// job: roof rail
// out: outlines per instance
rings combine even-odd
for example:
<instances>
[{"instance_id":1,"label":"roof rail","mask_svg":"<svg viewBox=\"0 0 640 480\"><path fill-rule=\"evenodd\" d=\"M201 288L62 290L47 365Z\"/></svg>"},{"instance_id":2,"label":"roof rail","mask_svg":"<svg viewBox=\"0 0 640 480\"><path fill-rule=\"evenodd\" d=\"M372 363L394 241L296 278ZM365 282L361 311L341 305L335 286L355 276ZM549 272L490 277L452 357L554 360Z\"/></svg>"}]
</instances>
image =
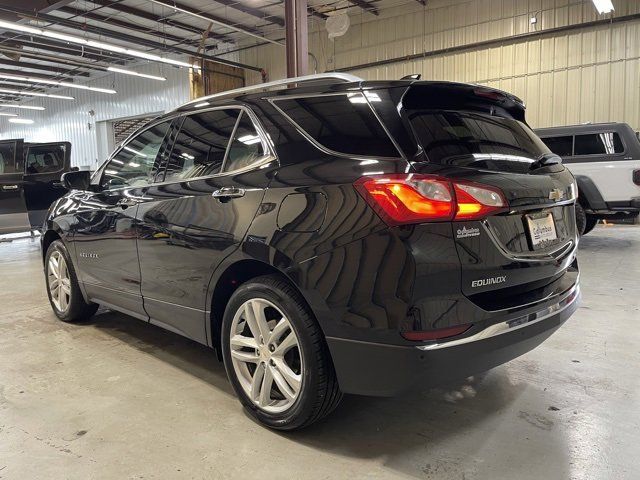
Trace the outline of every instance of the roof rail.
<instances>
[{"instance_id":1,"label":"roof rail","mask_svg":"<svg viewBox=\"0 0 640 480\"><path fill-rule=\"evenodd\" d=\"M183 106L224 97L241 94L254 92L267 91L276 87L280 87L295 83L308 83L317 82L325 80L334 80L347 83L352 82L359 82L364 80L354 75L335 72L337 73L326 73L295 77L282 79L240 88L226 91L198 98L186 103Z\"/></svg>"}]
</instances>

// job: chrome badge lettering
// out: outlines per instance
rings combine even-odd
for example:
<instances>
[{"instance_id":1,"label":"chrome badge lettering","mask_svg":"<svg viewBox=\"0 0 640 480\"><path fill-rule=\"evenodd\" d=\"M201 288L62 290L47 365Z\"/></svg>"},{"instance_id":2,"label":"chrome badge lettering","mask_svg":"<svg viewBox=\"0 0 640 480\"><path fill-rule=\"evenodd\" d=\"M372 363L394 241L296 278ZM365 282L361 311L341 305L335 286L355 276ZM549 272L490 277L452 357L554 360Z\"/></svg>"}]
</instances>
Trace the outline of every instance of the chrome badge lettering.
<instances>
[{"instance_id":1,"label":"chrome badge lettering","mask_svg":"<svg viewBox=\"0 0 640 480\"><path fill-rule=\"evenodd\" d=\"M480 234L480 229L478 228L472 227L468 228L464 226L460 229L457 229L456 234L456 238L465 238L479 236Z\"/></svg>"},{"instance_id":2,"label":"chrome badge lettering","mask_svg":"<svg viewBox=\"0 0 640 480\"><path fill-rule=\"evenodd\" d=\"M472 288L480 287L485 286L503 283L507 282L506 281L506 276L497 276L499 277L494 277L472 281L471 284Z\"/></svg>"},{"instance_id":3,"label":"chrome badge lettering","mask_svg":"<svg viewBox=\"0 0 640 480\"><path fill-rule=\"evenodd\" d=\"M80 252L79 254L80 258L84 258L97 259L99 258L99 255L97 253L85 252Z\"/></svg>"}]
</instances>

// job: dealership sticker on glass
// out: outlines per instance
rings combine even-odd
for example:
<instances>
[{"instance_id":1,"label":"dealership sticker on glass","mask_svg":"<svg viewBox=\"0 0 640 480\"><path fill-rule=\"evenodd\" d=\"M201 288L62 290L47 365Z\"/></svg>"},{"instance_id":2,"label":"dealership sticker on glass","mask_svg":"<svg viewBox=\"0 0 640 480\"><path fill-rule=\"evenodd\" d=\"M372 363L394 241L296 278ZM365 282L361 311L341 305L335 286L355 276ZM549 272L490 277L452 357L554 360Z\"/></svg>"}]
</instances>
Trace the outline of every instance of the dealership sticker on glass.
<instances>
[{"instance_id":1,"label":"dealership sticker on glass","mask_svg":"<svg viewBox=\"0 0 640 480\"><path fill-rule=\"evenodd\" d=\"M525 215L527 223L532 246L535 250L545 244L557 240L557 234L552 212L540 215Z\"/></svg>"}]
</instances>

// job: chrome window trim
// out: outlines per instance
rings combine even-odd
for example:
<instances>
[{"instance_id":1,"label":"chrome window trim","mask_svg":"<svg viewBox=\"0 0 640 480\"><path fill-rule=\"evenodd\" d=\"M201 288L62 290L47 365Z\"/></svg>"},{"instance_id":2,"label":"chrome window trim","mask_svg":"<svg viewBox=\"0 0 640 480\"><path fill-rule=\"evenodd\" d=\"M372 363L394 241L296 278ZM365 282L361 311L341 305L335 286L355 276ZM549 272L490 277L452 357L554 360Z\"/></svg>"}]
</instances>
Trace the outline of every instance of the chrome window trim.
<instances>
[{"instance_id":1,"label":"chrome window trim","mask_svg":"<svg viewBox=\"0 0 640 480\"><path fill-rule=\"evenodd\" d=\"M267 101L291 123L302 136L303 136L318 149L330 155L359 160L367 160L373 158L383 160L393 160L406 159L404 153L399 146L377 114L371 105L369 100L360 88L356 88L352 91L323 93L317 93L286 95L275 97L265 97L262 99ZM347 96L353 93L359 93L366 99L366 103L375 118L383 129L399 155L398 157L390 157L375 155L350 154L336 151L329 148L323 145L315 139L304 129L286 113L283 109L276 105L278 101L299 99L304 98L317 98L331 96Z\"/></svg>"}]
</instances>

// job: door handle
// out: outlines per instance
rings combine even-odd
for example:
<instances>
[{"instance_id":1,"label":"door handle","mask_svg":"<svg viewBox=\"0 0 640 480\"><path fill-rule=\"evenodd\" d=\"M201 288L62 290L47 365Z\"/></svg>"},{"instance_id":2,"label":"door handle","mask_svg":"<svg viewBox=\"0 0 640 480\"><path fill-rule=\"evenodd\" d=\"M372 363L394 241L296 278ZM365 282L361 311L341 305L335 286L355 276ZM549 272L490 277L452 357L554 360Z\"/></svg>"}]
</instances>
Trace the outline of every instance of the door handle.
<instances>
[{"instance_id":1,"label":"door handle","mask_svg":"<svg viewBox=\"0 0 640 480\"><path fill-rule=\"evenodd\" d=\"M17 185L3 185L2 188L2 190L18 190L19 186Z\"/></svg>"},{"instance_id":2,"label":"door handle","mask_svg":"<svg viewBox=\"0 0 640 480\"><path fill-rule=\"evenodd\" d=\"M212 196L222 202L225 202L233 198L241 197L245 195L245 190L240 188L234 187L224 187L220 189L213 192Z\"/></svg>"}]
</instances>

